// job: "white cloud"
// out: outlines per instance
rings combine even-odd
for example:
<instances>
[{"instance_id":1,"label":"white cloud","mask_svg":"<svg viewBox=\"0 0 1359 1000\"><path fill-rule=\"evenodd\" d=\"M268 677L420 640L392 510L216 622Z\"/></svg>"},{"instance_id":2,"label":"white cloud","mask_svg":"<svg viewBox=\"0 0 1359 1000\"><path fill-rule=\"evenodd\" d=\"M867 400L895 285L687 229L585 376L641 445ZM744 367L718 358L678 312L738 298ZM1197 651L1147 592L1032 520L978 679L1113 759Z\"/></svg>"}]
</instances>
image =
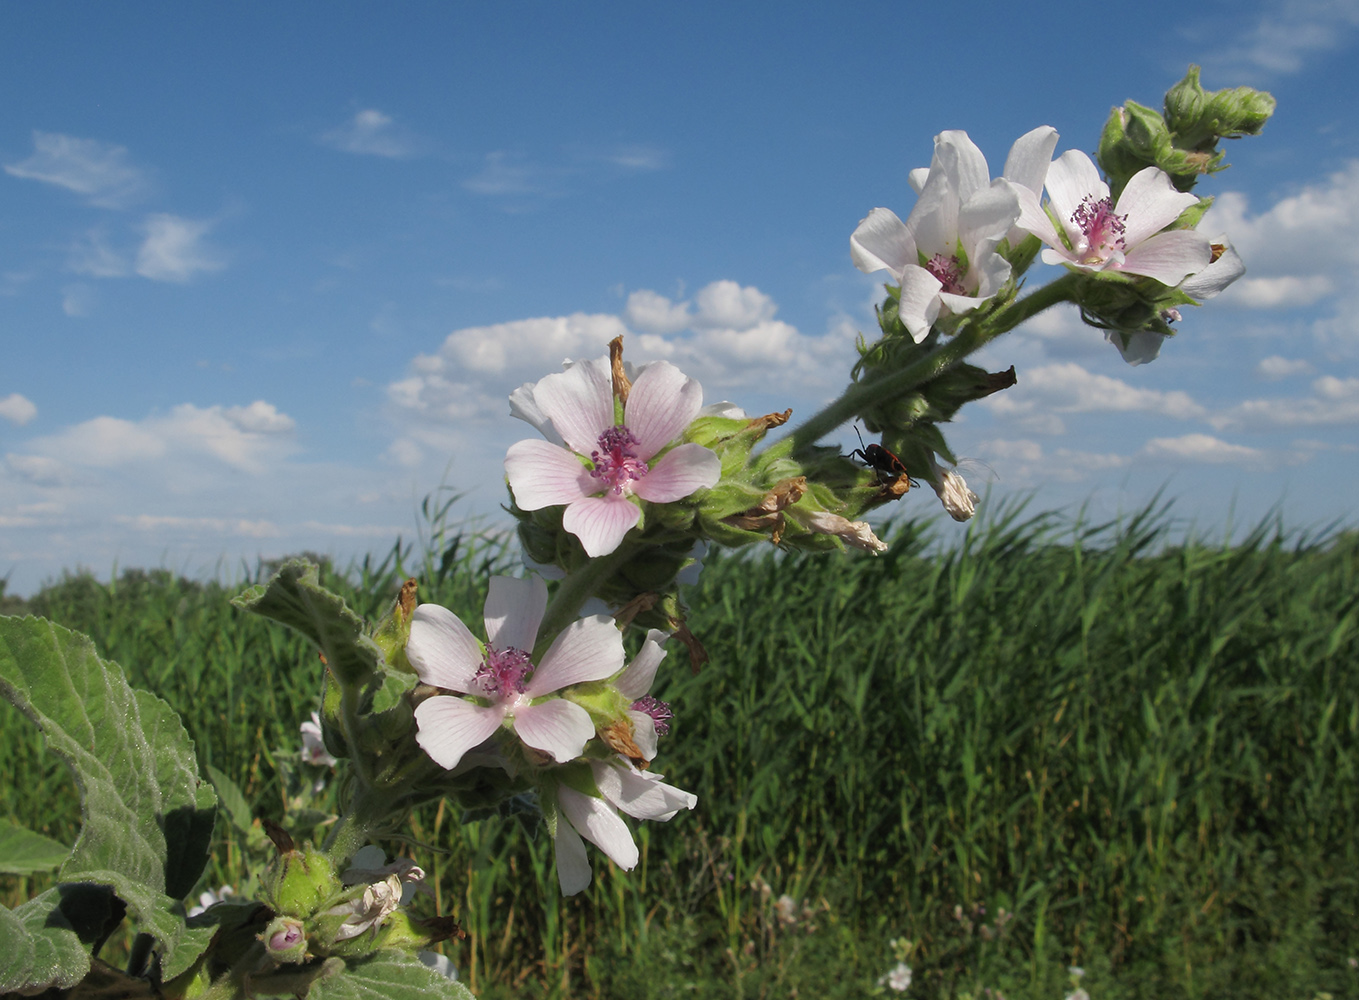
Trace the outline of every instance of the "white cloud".
<instances>
[{"instance_id":1,"label":"white cloud","mask_svg":"<svg viewBox=\"0 0 1359 1000\"><path fill-rule=\"evenodd\" d=\"M1229 443L1199 432L1172 438L1156 438L1149 440L1139 453L1140 457L1158 460L1171 460L1199 464L1231 464L1253 466L1264 465L1267 454L1257 449Z\"/></svg>"},{"instance_id":2,"label":"white cloud","mask_svg":"<svg viewBox=\"0 0 1359 1000\"><path fill-rule=\"evenodd\" d=\"M76 284L62 287L62 308L65 315L74 318L89 316L93 294L90 286L82 284Z\"/></svg>"},{"instance_id":3,"label":"white cloud","mask_svg":"<svg viewBox=\"0 0 1359 1000\"><path fill-rule=\"evenodd\" d=\"M675 303L670 299L651 290L642 289L631 292L627 299L623 317L629 327L640 332L665 335L676 333L689 327L693 320L688 302Z\"/></svg>"},{"instance_id":4,"label":"white cloud","mask_svg":"<svg viewBox=\"0 0 1359 1000\"><path fill-rule=\"evenodd\" d=\"M62 463L55 459L46 456L13 454L6 454L6 464L23 479L38 486L55 486L64 485L68 480L68 471Z\"/></svg>"},{"instance_id":5,"label":"white cloud","mask_svg":"<svg viewBox=\"0 0 1359 1000\"><path fill-rule=\"evenodd\" d=\"M387 115L375 109L365 109L357 112L344 126L321 135L320 142L342 151L363 155L371 155L397 159L413 156L417 151L417 145L408 132L399 126Z\"/></svg>"},{"instance_id":6,"label":"white cloud","mask_svg":"<svg viewBox=\"0 0 1359 1000\"><path fill-rule=\"evenodd\" d=\"M137 254L135 271L140 275L153 280L183 283L189 281L198 273L218 270L226 265L218 253L203 244L203 239L212 228L214 223L204 220L193 220L160 212L148 217L144 225L145 239Z\"/></svg>"},{"instance_id":7,"label":"white cloud","mask_svg":"<svg viewBox=\"0 0 1359 1000\"><path fill-rule=\"evenodd\" d=\"M1278 277L1245 278L1240 280L1239 287L1235 289L1234 301L1247 308L1302 308L1314 304L1334 292L1334 285L1331 279L1323 274L1304 277L1287 275Z\"/></svg>"},{"instance_id":8,"label":"white cloud","mask_svg":"<svg viewBox=\"0 0 1359 1000\"><path fill-rule=\"evenodd\" d=\"M698 329L708 328L741 331L748 330L772 318L777 309L771 298L753 286L743 287L731 280L720 280L711 283L700 290L695 297L697 312L692 325Z\"/></svg>"},{"instance_id":9,"label":"white cloud","mask_svg":"<svg viewBox=\"0 0 1359 1000\"><path fill-rule=\"evenodd\" d=\"M1312 394L1310 398L1280 398L1247 400L1209 418L1209 422L1216 430L1263 429L1286 427L1341 425L1359 423L1359 378L1339 378L1332 376L1322 376L1311 383Z\"/></svg>"},{"instance_id":10,"label":"white cloud","mask_svg":"<svg viewBox=\"0 0 1359 1000\"><path fill-rule=\"evenodd\" d=\"M1359 7L1351 0L1285 0L1269 7L1221 51L1205 60L1218 72L1263 71L1280 74L1298 73L1314 58L1339 49L1346 45L1353 30L1359 26Z\"/></svg>"},{"instance_id":11,"label":"white cloud","mask_svg":"<svg viewBox=\"0 0 1359 1000\"><path fill-rule=\"evenodd\" d=\"M122 208L136 199L147 187L143 172L129 163L126 148L89 139L83 139L57 133L34 131L33 138L35 151L27 160L4 166L5 171L12 176L49 183L77 193L94 205L107 208Z\"/></svg>"},{"instance_id":12,"label":"white cloud","mask_svg":"<svg viewBox=\"0 0 1359 1000\"><path fill-rule=\"evenodd\" d=\"M266 520L260 520L139 514L135 515L114 515L113 522L140 532L162 534L171 531L193 535L205 534L244 537L258 539L279 537L282 532L277 524Z\"/></svg>"},{"instance_id":13,"label":"white cloud","mask_svg":"<svg viewBox=\"0 0 1359 1000\"><path fill-rule=\"evenodd\" d=\"M1098 473L1127 466L1131 460L1128 456L1112 453L1101 453L1059 447L1050 451L1034 440L997 438L979 442L975 447L977 456L986 460L986 466L994 471L995 477L1008 488L1033 488L1055 483L1077 483L1094 479Z\"/></svg>"},{"instance_id":14,"label":"white cloud","mask_svg":"<svg viewBox=\"0 0 1359 1000\"><path fill-rule=\"evenodd\" d=\"M259 400L245 407L198 407L188 403L176 406L166 415L153 415L137 422L102 415L29 443L30 452L71 466L104 469L169 459L206 458L243 472L259 474L270 460L276 460L293 449L289 435L295 425L290 417L278 412L273 405Z\"/></svg>"},{"instance_id":15,"label":"white cloud","mask_svg":"<svg viewBox=\"0 0 1359 1000\"><path fill-rule=\"evenodd\" d=\"M1182 391L1164 391L1135 387L1119 379L1092 373L1075 363L1062 363L1037 367L1024 372L1016 386L982 401L997 417L1007 418L1049 420L1055 413L1145 412L1185 419L1204 416L1205 409Z\"/></svg>"},{"instance_id":16,"label":"white cloud","mask_svg":"<svg viewBox=\"0 0 1359 1000\"><path fill-rule=\"evenodd\" d=\"M37 414L37 408L30 400L18 393L13 393L8 396L0 399L0 417L20 426L29 423Z\"/></svg>"},{"instance_id":17,"label":"white cloud","mask_svg":"<svg viewBox=\"0 0 1359 1000\"><path fill-rule=\"evenodd\" d=\"M658 147L641 145L619 147L604 154L603 158L608 162L620 167L631 170L655 170L662 169L669 165L670 156L667 151Z\"/></svg>"},{"instance_id":18,"label":"white cloud","mask_svg":"<svg viewBox=\"0 0 1359 1000\"><path fill-rule=\"evenodd\" d=\"M125 277L132 270L124 255L108 246L106 232L102 229L93 229L73 245L68 254L66 268L74 273L101 278Z\"/></svg>"},{"instance_id":19,"label":"white cloud","mask_svg":"<svg viewBox=\"0 0 1359 1000\"><path fill-rule=\"evenodd\" d=\"M1266 379L1274 380L1300 374L1311 374L1314 370L1313 364L1302 359L1287 359L1278 355L1272 355L1261 360L1256 366L1256 373Z\"/></svg>"},{"instance_id":20,"label":"white cloud","mask_svg":"<svg viewBox=\"0 0 1359 1000\"><path fill-rule=\"evenodd\" d=\"M484 167L480 174L464 181L463 186L474 193L493 196L535 194L541 192L538 170L522 163L511 162L508 154L502 151L486 154Z\"/></svg>"}]
</instances>

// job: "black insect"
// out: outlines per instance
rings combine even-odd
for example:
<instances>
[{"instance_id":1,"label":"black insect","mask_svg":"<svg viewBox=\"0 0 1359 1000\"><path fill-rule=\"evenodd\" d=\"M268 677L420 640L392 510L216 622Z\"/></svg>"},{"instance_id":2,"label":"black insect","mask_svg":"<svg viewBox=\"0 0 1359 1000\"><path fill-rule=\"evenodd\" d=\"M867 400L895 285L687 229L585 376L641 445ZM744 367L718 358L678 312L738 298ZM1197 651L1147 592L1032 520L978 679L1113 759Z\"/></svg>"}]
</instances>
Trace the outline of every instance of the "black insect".
<instances>
[{"instance_id":1,"label":"black insect","mask_svg":"<svg viewBox=\"0 0 1359 1000\"><path fill-rule=\"evenodd\" d=\"M856 433L862 447L851 452L849 457L858 458L868 467L875 471L879 485L899 493L903 493L910 488L911 483L907 469L899 457L878 443L865 444L856 426ZM884 481L884 475L891 477Z\"/></svg>"}]
</instances>

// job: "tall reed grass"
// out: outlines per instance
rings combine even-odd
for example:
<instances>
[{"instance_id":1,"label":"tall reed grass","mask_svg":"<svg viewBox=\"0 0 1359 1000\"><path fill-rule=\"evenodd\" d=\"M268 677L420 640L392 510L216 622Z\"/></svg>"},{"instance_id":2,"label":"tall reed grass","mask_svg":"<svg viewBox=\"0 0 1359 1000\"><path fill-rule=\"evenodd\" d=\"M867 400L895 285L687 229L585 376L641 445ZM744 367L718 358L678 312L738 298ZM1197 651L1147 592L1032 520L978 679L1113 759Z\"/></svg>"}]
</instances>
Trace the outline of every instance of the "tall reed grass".
<instances>
[{"instance_id":1,"label":"tall reed grass","mask_svg":"<svg viewBox=\"0 0 1359 1000\"><path fill-rule=\"evenodd\" d=\"M864 996L888 967L888 938L910 938L917 996L1003 988L1007 997L1062 995L1068 963L1086 966L1091 995L1165 997L1358 995L1359 873L1359 533L1307 539L1264 525L1238 544L1169 543L1166 512L1148 510L1120 525L1076 525L1011 509L941 545L928 522L899 522L883 557L711 556L688 600L712 662L693 675L681 648L672 653L657 690L679 713L657 764L671 782L699 793L698 810L637 831L643 862L626 875L599 856L589 891L566 901L557 895L550 844L523 814L465 824L441 804L418 812L410 836L439 849L429 867L443 909L456 912L470 936L449 953L484 995L682 996ZM92 635L102 651L183 713L202 757L238 783L259 815L279 816L284 801L271 753L297 745L297 725L313 710L322 666L299 638L229 609L231 587L130 570L108 585L75 575L43 590L30 609ZM447 504L428 510L430 534L328 578L360 612L377 617L407 573L420 579L421 596L478 621L488 576L512 567L511 548L481 531L449 525ZM78 813L66 776L48 767L35 739L2 708L0 811L69 843Z\"/></svg>"}]
</instances>

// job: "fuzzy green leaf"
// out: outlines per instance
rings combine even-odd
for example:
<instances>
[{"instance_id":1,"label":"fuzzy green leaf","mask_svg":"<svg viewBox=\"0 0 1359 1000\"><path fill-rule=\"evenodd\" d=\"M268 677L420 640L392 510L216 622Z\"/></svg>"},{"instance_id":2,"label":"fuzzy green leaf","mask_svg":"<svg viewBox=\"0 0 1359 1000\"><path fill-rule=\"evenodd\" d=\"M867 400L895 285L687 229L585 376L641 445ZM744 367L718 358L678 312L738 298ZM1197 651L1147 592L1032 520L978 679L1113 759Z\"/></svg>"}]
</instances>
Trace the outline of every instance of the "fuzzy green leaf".
<instances>
[{"instance_id":1,"label":"fuzzy green leaf","mask_svg":"<svg viewBox=\"0 0 1359 1000\"><path fill-rule=\"evenodd\" d=\"M209 942L211 931L187 929L181 900L191 890L203 871L216 814L216 797L210 785L199 778L194 748L175 712L161 698L130 688L118 664L100 659L90 639L40 618L0 618L0 691L43 731L48 747L71 768L81 793L83 823L80 835L59 874L63 882L90 882L111 886L133 916L158 942L165 976L170 977L187 967Z\"/></svg>"},{"instance_id":2,"label":"fuzzy green leaf","mask_svg":"<svg viewBox=\"0 0 1359 1000\"><path fill-rule=\"evenodd\" d=\"M90 950L107 935L121 915L121 909L107 887L80 883L55 886L12 912L0 906L0 939L6 946L0 950L0 994L11 991L36 992L49 988L66 989L82 981L90 969Z\"/></svg>"},{"instance_id":3,"label":"fuzzy green leaf","mask_svg":"<svg viewBox=\"0 0 1359 1000\"><path fill-rule=\"evenodd\" d=\"M444 998L448 1000L474 1000L473 994L460 982L449 979L422 964L415 956L404 952L391 950L378 952L374 957L347 966L343 973L317 981L308 994L308 1000L422 1000L426 998Z\"/></svg>"},{"instance_id":4,"label":"fuzzy green leaf","mask_svg":"<svg viewBox=\"0 0 1359 1000\"><path fill-rule=\"evenodd\" d=\"M55 869L70 855L71 849L63 844L17 825L5 819L0 819L0 873L22 875Z\"/></svg>"},{"instance_id":5,"label":"fuzzy green leaf","mask_svg":"<svg viewBox=\"0 0 1359 1000\"><path fill-rule=\"evenodd\" d=\"M366 632L366 623L361 617L348 608L343 599L320 584L316 565L302 560L289 560L266 584L254 586L232 600L235 606L293 628L315 643L324 655L329 668L343 684L365 684L379 668L380 650Z\"/></svg>"}]
</instances>

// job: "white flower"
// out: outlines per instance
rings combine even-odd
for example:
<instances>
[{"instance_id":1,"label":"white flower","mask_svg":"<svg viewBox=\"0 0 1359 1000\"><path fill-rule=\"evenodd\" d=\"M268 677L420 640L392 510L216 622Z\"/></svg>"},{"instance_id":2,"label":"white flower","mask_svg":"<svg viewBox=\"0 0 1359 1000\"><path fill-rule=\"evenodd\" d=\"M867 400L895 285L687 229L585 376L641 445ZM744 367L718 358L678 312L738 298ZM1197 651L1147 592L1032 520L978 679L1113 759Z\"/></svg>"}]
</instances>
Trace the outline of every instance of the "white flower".
<instances>
[{"instance_id":1,"label":"white flower","mask_svg":"<svg viewBox=\"0 0 1359 1000\"><path fill-rule=\"evenodd\" d=\"M1150 277L1171 287L1208 266L1212 253L1208 239L1193 229L1163 230L1199 200L1194 194L1176 191L1168 175L1156 167L1145 167L1129 180L1115 205L1090 156L1078 150L1069 150L1052 163L1045 180L1050 202L1045 213L1034 190L1018 185L1012 185L1022 211L1017 225L1039 237L1047 246L1042 255L1043 261L1093 272L1114 271Z\"/></svg>"},{"instance_id":2,"label":"white flower","mask_svg":"<svg viewBox=\"0 0 1359 1000\"><path fill-rule=\"evenodd\" d=\"M596 729L587 710L565 699L546 697L570 685L606 679L621 670L625 657L621 636L612 619L599 614L578 620L562 630L536 666L529 659L548 600L544 581L493 577L484 610L487 643L482 644L452 612L436 605L420 604L414 612L406 653L422 682L457 694L429 697L416 708L417 742L440 766L454 770L467 752L487 740L503 725L511 728L524 744L563 763L579 756Z\"/></svg>"},{"instance_id":3,"label":"white flower","mask_svg":"<svg viewBox=\"0 0 1359 1000\"><path fill-rule=\"evenodd\" d=\"M319 712L312 711L310 721L302 722L300 729L302 740L302 760L311 765L334 768L338 760L330 754L326 748L322 734Z\"/></svg>"},{"instance_id":4,"label":"white flower","mask_svg":"<svg viewBox=\"0 0 1359 1000\"><path fill-rule=\"evenodd\" d=\"M887 208L874 208L851 236L852 259L861 271L889 270L901 288L899 316L916 343L922 342L939 316L969 312L997 293L1010 277L1010 264L995 250L1021 216L1015 190L1033 181L1042 152L1048 134L1039 129L1023 138L1020 153L1012 152L1019 181L991 180L984 155L963 131L945 131L936 138L934 156L919 192L920 198L905 223Z\"/></svg>"},{"instance_id":5,"label":"white flower","mask_svg":"<svg viewBox=\"0 0 1359 1000\"><path fill-rule=\"evenodd\" d=\"M199 903L188 910L186 916L191 917L196 916L204 912L210 907L235 895L234 887L224 885L216 890L206 890L199 895Z\"/></svg>"},{"instance_id":6,"label":"white flower","mask_svg":"<svg viewBox=\"0 0 1359 1000\"><path fill-rule=\"evenodd\" d=\"M631 870L639 861L639 852L626 825L618 814L620 810L635 818L668 821L681 809L692 809L697 803L696 796L664 783L659 775L638 770L622 757L606 761L592 760L588 762L595 795L563 782L556 786L556 815L554 843L559 882L563 895L573 895L588 887L592 876L582 837L599 847L622 870Z\"/></svg>"},{"instance_id":7,"label":"white flower","mask_svg":"<svg viewBox=\"0 0 1359 1000\"><path fill-rule=\"evenodd\" d=\"M912 981L912 968L904 962L898 962L893 969L878 980L879 985L886 985L894 991L903 992L908 989Z\"/></svg>"},{"instance_id":8,"label":"white flower","mask_svg":"<svg viewBox=\"0 0 1359 1000\"><path fill-rule=\"evenodd\" d=\"M577 538L592 558L611 553L641 518L641 509L631 498L669 504L717 483L722 466L715 452L697 443L675 443L702 409L702 387L666 361L641 366L627 398L621 423L616 422L611 367L607 358L580 362L515 391L510 398L512 414L532 423L549 439L517 441L506 454L505 469L516 504L526 512L564 504L563 527Z\"/></svg>"}]
</instances>

